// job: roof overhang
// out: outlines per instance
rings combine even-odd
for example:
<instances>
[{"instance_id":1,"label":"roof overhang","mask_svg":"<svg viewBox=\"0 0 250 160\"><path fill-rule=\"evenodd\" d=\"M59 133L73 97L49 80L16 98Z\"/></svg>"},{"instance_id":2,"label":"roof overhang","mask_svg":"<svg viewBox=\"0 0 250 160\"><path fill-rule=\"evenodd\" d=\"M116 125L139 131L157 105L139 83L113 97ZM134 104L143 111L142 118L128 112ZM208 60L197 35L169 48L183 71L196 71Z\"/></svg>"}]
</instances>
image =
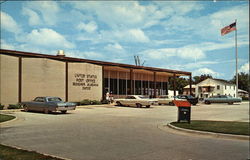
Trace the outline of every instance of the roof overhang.
<instances>
[{"instance_id":1,"label":"roof overhang","mask_svg":"<svg viewBox=\"0 0 250 160\"><path fill-rule=\"evenodd\" d=\"M0 49L0 54L2 54L20 57L42 58L47 58L61 61L74 62L82 62L94 64L103 66L108 68L115 67L112 69L117 69L121 70L126 71L129 69L132 69L139 72L158 72L156 73L160 75L173 76L190 76L193 74L190 72L182 71L166 69L150 67L142 66L138 66L127 64L118 63L108 62L93 60L76 58L70 57L66 57L51 55L35 53L30 52L16 51L12 50Z\"/></svg>"}]
</instances>

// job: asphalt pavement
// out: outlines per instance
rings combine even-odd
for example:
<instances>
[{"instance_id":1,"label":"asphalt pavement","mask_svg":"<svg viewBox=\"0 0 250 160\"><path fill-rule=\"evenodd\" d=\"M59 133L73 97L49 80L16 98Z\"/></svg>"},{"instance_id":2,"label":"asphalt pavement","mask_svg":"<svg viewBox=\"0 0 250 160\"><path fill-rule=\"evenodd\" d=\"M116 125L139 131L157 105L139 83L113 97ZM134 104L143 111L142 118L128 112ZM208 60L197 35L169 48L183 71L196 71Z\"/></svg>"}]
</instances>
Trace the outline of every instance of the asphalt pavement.
<instances>
[{"instance_id":1,"label":"asphalt pavement","mask_svg":"<svg viewBox=\"0 0 250 160\"><path fill-rule=\"evenodd\" d=\"M189 134L180 134L170 129L161 129L162 126L177 120L177 108L174 106L153 106L150 108L141 108L119 107L108 105L100 106L91 106L79 107L74 111L64 114L59 113L55 114L48 114L29 112L7 112L17 116L17 120L1 125L0 142L9 145L13 145L24 149L33 150L43 153L49 154L76 160L202 160L246 160L249 156L249 142L245 140L235 140L212 137L200 136ZM231 105L223 104L199 105L192 107L192 119L236 121L249 121L249 103Z\"/></svg>"}]
</instances>

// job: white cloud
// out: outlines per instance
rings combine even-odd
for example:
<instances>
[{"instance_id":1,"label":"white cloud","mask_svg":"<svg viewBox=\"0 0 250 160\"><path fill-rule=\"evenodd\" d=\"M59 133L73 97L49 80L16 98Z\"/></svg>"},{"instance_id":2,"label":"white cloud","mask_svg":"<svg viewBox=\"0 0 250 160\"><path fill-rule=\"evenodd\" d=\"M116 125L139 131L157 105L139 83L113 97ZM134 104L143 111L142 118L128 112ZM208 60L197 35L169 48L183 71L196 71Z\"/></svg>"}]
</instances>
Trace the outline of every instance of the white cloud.
<instances>
[{"instance_id":1,"label":"white cloud","mask_svg":"<svg viewBox=\"0 0 250 160\"><path fill-rule=\"evenodd\" d=\"M75 57L89 59L98 59L103 58L103 55L100 53L92 51L85 51L73 50L69 50L66 52L66 56L71 57Z\"/></svg>"},{"instance_id":2,"label":"white cloud","mask_svg":"<svg viewBox=\"0 0 250 160\"><path fill-rule=\"evenodd\" d=\"M177 56L181 57L179 58L188 59L193 59L197 60L198 59L202 59L206 57L206 56L202 50L198 48L194 48L182 47L184 48L177 49Z\"/></svg>"},{"instance_id":3,"label":"white cloud","mask_svg":"<svg viewBox=\"0 0 250 160\"><path fill-rule=\"evenodd\" d=\"M155 59L164 59L169 57L173 57L175 56L183 59L187 59L196 60L205 58L206 56L203 51L198 48L184 47L180 48L168 48L154 49L146 50L140 53L141 54L145 55L150 58Z\"/></svg>"},{"instance_id":4,"label":"white cloud","mask_svg":"<svg viewBox=\"0 0 250 160\"><path fill-rule=\"evenodd\" d=\"M1 46L0 44L1 49L4 49L15 50L16 47L12 44L6 42L5 40L1 39Z\"/></svg>"},{"instance_id":5,"label":"white cloud","mask_svg":"<svg viewBox=\"0 0 250 160\"><path fill-rule=\"evenodd\" d=\"M105 31L101 31L101 37L107 41L107 40L112 42L115 41L133 42L135 42L146 43L150 41L150 40L141 29L130 29L128 30L121 30Z\"/></svg>"},{"instance_id":6,"label":"white cloud","mask_svg":"<svg viewBox=\"0 0 250 160\"><path fill-rule=\"evenodd\" d=\"M19 41L26 43L28 42L30 46L31 45L35 45L40 47L55 48L61 49L68 48L73 48L75 47L74 44L66 40L63 35L62 35L55 31L51 29L45 28L41 28L43 29L35 29L33 30L25 36L20 38L19 37Z\"/></svg>"},{"instance_id":7,"label":"white cloud","mask_svg":"<svg viewBox=\"0 0 250 160\"><path fill-rule=\"evenodd\" d=\"M176 49L174 48L164 48L160 49L152 49L146 50L140 53L141 54L149 58L149 59L153 58L151 59L161 59L174 56L176 55L175 52L176 54Z\"/></svg>"},{"instance_id":8,"label":"white cloud","mask_svg":"<svg viewBox=\"0 0 250 160\"><path fill-rule=\"evenodd\" d=\"M239 72L239 73L242 72L250 74L249 73L249 62L246 63L240 67Z\"/></svg>"},{"instance_id":9,"label":"white cloud","mask_svg":"<svg viewBox=\"0 0 250 160\"><path fill-rule=\"evenodd\" d=\"M154 3L159 7L161 11L168 15L184 15L194 11L198 11L204 9L203 5L198 2L192 1L155 1Z\"/></svg>"},{"instance_id":10,"label":"white cloud","mask_svg":"<svg viewBox=\"0 0 250 160\"><path fill-rule=\"evenodd\" d=\"M23 8L22 10L22 14L29 17L29 25L34 26L32 25L37 25L41 24L40 18L39 18L38 14L34 11L28 8Z\"/></svg>"},{"instance_id":11,"label":"white cloud","mask_svg":"<svg viewBox=\"0 0 250 160\"><path fill-rule=\"evenodd\" d=\"M17 34L21 32L22 31L20 27L12 17L6 13L1 11L1 16L0 20L1 24L1 29L3 29L10 32Z\"/></svg>"},{"instance_id":12,"label":"white cloud","mask_svg":"<svg viewBox=\"0 0 250 160\"><path fill-rule=\"evenodd\" d=\"M117 51L123 51L124 49L119 43L115 43L113 44L109 44L106 46L105 47L106 50Z\"/></svg>"},{"instance_id":13,"label":"white cloud","mask_svg":"<svg viewBox=\"0 0 250 160\"><path fill-rule=\"evenodd\" d=\"M193 76L198 76L204 74L208 74L212 76L213 77L218 77L222 75L222 74L219 73L212 70L208 68L201 68L197 70L196 69L193 73L192 72Z\"/></svg>"},{"instance_id":14,"label":"white cloud","mask_svg":"<svg viewBox=\"0 0 250 160\"><path fill-rule=\"evenodd\" d=\"M89 33L91 33L97 30L98 27L97 24L93 21L90 22L85 24L86 23L81 22L81 23L77 25L77 29L79 30L83 30Z\"/></svg>"},{"instance_id":15,"label":"white cloud","mask_svg":"<svg viewBox=\"0 0 250 160\"><path fill-rule=\"evenodd\" d=\"M60 8L56 1L30 1L28 3L27 1L23 7L23 10L28 10L32 11L33 17L34 19L34 14L36 10L37 13L35 14L41 14L42 23L44 23L44 25L54 25L61 19L59 18L58 18L60 10ZM29 16L31 15L29 14L28 14Z\"/></svg>"},{"instance_id":16,"label":"white cloud","mask_svg":"<svg viewBox=\"0 0 250 160\"><path fill-rule=\"evenodd\" d=\"M240 5L232 7L224 7L224 9L206 15L202 14L195 16L189 16L189 10L183 12L179 9L178 9L180 5L176 5L177 9L169 14L170 18L165 21L162 21L161 25L165 26L166 32L169 35L174 35L178 34L186 35L190 35L190 37L197 36L204 39L218 40L225 41L228 37L233 37L232 33L226 36L220 36L220 29L234 22L235 19L237 19L237 23L238 35L245 34L247 31L247 35L249 35L249 5ZM188 8L187 6L188 2L178 2L183 3L183 7ZM197 3L198 11L204 8L203 6L199 6ZM191 12L195 11L193 7ZM164 5L163 7L169 7ZM192 6L196 7L195 4ZM210 3L212 2L207 2Z\"/></svg>"},{"instance_id":17,"label":"white cloud","mask_svg":"<svg viewBox=\"0 0 250 160\"><path fill-rule=\"evenodd\" d=\"M136 39L140 42L148 42L149 40L149 39L144 33L141 29L132 29L128 31L129 35L130 36Z\"/></svg>"},{"instance_id":18,"label":"white cloud","mask_svg":"<svg viewBox=\"0 0 250 160\"><path fill-rule=\"evenodd\" d=\"M87 1L83 2L72 2L73 7L75 8L83 11L90 15L97 17L97 18L100 22L104 23L114 29L120 29L135 28L139 27L142 28L149 27L158 23L160 19L164 18L164 14L163 14L157 10L157 6L153 5L140 5L139 2L135 1L129 1L125 2L119 1L120 2L112 1L107 1L103 2L99 1L91 1L85 2Z\"/></svg>"}]
</instances>

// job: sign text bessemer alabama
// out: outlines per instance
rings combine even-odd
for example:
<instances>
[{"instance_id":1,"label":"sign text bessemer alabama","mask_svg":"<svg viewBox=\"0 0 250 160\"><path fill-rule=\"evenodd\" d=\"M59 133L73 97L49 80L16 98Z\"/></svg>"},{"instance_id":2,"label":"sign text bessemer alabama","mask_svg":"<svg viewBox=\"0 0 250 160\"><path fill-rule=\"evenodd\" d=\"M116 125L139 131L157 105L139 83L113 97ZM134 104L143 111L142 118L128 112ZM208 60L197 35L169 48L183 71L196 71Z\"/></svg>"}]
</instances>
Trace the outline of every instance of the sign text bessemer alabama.
<instances>
[{"instance_id":1,"label":"sign text bessemer alabama","mask_svg":"<svg viewBox=\"0 0 250 160\"><path fill-rule=\"evenodd\" d=\"M89 74L85 74L77 73L74 75L75 81L73 82L73 86L78 86L82 87L82 90L91 90L92 87L98 87L98 84L96 83L97 79L97 75Z\"/></svg>"}]
</instances>

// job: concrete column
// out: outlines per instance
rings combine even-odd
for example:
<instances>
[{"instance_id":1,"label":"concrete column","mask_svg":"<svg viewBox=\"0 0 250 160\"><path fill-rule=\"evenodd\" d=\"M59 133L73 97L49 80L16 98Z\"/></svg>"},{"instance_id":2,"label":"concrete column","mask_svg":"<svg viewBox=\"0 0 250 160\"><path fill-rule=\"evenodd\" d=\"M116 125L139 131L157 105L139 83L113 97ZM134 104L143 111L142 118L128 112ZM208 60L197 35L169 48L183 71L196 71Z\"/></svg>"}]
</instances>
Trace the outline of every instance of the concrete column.
<instances>
[{"instance_id":1,"label":"concrete column","mask_svg":"<svg viewBox=\"0 0 250 160\"><path fill-rule=\"evenodd\" d=\"M154 72L154 98L156 98L156 72Z\"/></svg>"},{"instance_id":2,"label":"concrete column","mask_svg":"<svg viewBox=\"0 0 250 160\"><path fill-rule=\"evenodd\" d=\"M133 69L130 69L130 84L131 82L130 87L130 93L131 95L134 94L134 89L133 76L134 78L133 73Z\"/></svg>"},{"instance_id":3,"label":"concrete column","mask_svg":"<svg viewBox=\"0 0 250 160\"><path fill-rule=\"evenodd\" d=\"M22 57L19 57L18 66L18 101L19 103L22 102Z\"/></svg>"},{"instance_id":4,"label":"concrete column","mask_svg":"<svg viewBox=\"0 0 250 160\"><path fill-rule=\"evenodd\" d=\"M174 92L174 96L176 96L176 74L174 72L174 81L173 86Z\"/></svg>"},{"instance_id":5,"label":"concrete column","mask_svg":"<svg viewBox=\"0 0 250 160\"><path fill-rule=\"evenodd\" d=\"M66 60L65 65L65 101L68 101L68 63Z\"/></svg>"}]
</instances>

